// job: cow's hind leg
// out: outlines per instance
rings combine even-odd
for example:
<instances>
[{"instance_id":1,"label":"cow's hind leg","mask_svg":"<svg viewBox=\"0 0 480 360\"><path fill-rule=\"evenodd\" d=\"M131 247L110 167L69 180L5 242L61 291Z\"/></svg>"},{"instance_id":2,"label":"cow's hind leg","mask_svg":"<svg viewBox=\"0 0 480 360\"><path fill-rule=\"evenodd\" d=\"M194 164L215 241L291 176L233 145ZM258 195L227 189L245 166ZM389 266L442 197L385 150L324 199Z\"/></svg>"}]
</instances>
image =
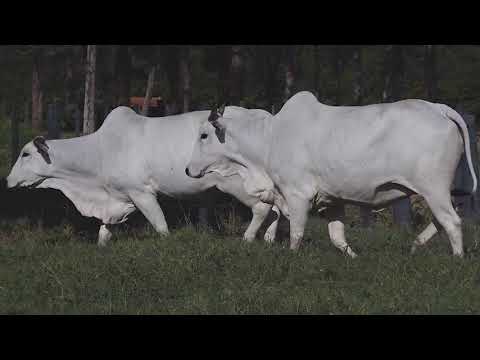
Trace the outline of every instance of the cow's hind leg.
<instances>
[{"instance_id":1,"label":"cow's hind leg","mask_svg":"<svg viewBox=\"0 0 480 360\"><path fill-rule=\"evenodd\" d=\"M345 236L344 225L345 213L345 209L343 205L336 205L338 206L329 207L326 211L325 215L328 221L328 225L329 235L332 243L345 254L353 258L357 257L356 253L352 250L350 246L347 242Z\"/></svg>"},{"instance_id":2,"label":"cow's hind leg","mask_svg":"<svg viewBox=\"0 0 480 360\"><path fill-rule=\"evenodd\" d=\"M430 239L432 239L435 234L437 234L438 230L436 225L432 222L428 224L426 228L418 235L411 248L411 254L415 253L415 252L418 247L418 246L422 246L426 244Z\"/></svg>"},{"instance_id":3,"label":"cow's hind leg","mask_svg":"<svg viewBox=\"0 0 480 360\"><path fill-rule=\"evenodd\" d=\"M259 202L251 207L252 213L252 219L248 227L245 232L243 237L246 242L252 242L255 238L258 231L264 221L268 215L272 206L263 202Z\"/></svg>"},{"instance_id":4,"label":"cow's hind leg","mask_svg":"<svg viewBox=\"0 0 480 360\"><path fill-rule=\"evenodd\" d=\"M300 246L302 242L305 228L308 217L308 213L311 208L311 202L307 199L301 198L297 196L285 196L287 204L290 214L290 250L297 250Z\"/></svg>"},{"instance_id":5,"label":"cow's hind leg","mask_svg":"<svg viewBox=\"0 0 480 360\"><path fill-rule=\"evenodd\" d=\"M264 236L264 240L269 243L273 243L275 240L281 213L280 212L279 208L275 205L273 205L271 210L273 211L275 215L275 219L274 220L267 229Z\"/></svg>"},{"instance_id":6,"label":"cow's hind leg","mask_svg":"<svg viewBox=\"0 0 480 360\"><path fill-rule=\"evenodd\" d=\"M159 234L165 235L169 234L168 226L165 219L163 212L157 201L156 196L150 193L137 193L133 194L129 194L134 204L143 214L152 225Z\"/></svg>"},{"instance_id":7,"label":"cow's hind leg","mask_svg":"<svg viewBox=\"0 0 480 360\"><path fill-rule=\"evenodd\" d=\"M112 237L112 233L108 229L106 224L102 224L100 227L98 235L98 240L97 245L100 247L105 247L111 238Z\"/></svg>"},{"instance_id":8,"label":"cow's hind leg","mask_svg":"<svg viewBox=\"0 0 480 360\"><path fill-rule=\"evenodd\" d=\"M450 241L453 253L453 255L461 257L464 255L462 233L461 225L462 221L454 209L451 200L449 190L439 195L434 194L430 195L424 195L426 201L436 219L446 232Z\"/></svg>"}]
</instances>

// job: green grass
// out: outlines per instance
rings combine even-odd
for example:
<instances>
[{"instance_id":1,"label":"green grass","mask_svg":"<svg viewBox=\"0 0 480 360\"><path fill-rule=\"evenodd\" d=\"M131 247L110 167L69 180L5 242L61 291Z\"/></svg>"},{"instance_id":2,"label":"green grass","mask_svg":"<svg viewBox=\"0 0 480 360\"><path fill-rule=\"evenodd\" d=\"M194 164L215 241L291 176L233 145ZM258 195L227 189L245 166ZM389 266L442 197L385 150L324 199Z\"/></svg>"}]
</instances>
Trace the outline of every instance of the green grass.
<instances>
[{"instance_id":1,"label":"green grass","mask_svg":"<svg viewBox=\"0 0 480 360\"><path fill-rule=\"evenodd\" d=\"M466 258L462 260L451 257L448 239L439 236L414 256L408 255L413 236L380 225L368 231L347 227L347 235L351 244L360 256L354 260L345 257L329 243L323 220L313 219L309 225L304 245L298 253L288 250L286 240L269 246L260 240L250 244L241 242L241 234L227 235L185 227L164 238L157 236L149 228L137 232L117 233L109 247L98 249L94 241L74 234L67 225L47 230L23 224L0 224L0 314L476 314L480 313L480 271L479 254L473 247L480 228L468 225L465 230Z\"/></svg>"}]
</instances>

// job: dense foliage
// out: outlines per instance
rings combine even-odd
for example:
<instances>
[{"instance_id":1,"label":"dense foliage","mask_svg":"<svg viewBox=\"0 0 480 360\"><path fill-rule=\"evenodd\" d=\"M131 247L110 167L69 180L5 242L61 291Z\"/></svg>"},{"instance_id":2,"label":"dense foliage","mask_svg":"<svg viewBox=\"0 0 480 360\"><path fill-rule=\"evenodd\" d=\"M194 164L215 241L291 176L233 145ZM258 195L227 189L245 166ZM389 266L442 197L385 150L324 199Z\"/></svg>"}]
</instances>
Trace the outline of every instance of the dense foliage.
<instances>
[{"instance_id":1,"label":"dense foliage","mask_svg":"<svg viewBox=\"0 0 480 360\"><path fill-rule=\"evenodd\" d=\"M285 100L298 90L311 90L323 103L342 105L363 104L407 98L425 98L455 106L460 103L468 110L474 113L480 112L480 104L475 95L480 89L480 78L474 75L480 70L480 46L468 45L338 45L295 45L187 46L161 45L149 46L127 45L98 45L96 60L96 118L101 122L108 111L119 104L128 105L129 96L145 96L149 71L155 66L156 72L151 95L163 97L169 113L205 108L219 99L225 99L234 104L277 111ZM33 72L37 71L44 104L55 101L77 104L81 110L84 103L86 46L74 45L12 45L0 47L0 120L15 109L30 123ZM68 112L62 125L65 131L73 127ZM45 128L46 105L42 109L42 127ZM187 105L183 107L185 96L189 97Z\"/></svg>"}]
</instances>

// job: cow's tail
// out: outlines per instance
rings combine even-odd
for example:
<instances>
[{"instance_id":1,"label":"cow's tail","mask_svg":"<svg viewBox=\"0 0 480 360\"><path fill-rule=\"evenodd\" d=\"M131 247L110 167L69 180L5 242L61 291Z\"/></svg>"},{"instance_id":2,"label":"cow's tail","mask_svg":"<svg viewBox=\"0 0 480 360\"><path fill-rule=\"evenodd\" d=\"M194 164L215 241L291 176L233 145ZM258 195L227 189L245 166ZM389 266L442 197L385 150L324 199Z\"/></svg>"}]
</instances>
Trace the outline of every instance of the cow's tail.
<instances>
[{"instance_id":1,"label":"cow's tail","mask_svg":"<svg viewBox=\"0 0 480 360\"><path fill-rule=\"evenodd\" d=\"M476 192L477 186L477 178L472 163L471 156L470 139L467 126L464 120L458 112L446 105L442 104L437 105L443 105L443 109L445 110L445 115L450 119L456 123L459 127L461 129L464 142L465 152L467 161L469 168L473 181L473 185L472 194Z\"/></svg>"}]
</instances>

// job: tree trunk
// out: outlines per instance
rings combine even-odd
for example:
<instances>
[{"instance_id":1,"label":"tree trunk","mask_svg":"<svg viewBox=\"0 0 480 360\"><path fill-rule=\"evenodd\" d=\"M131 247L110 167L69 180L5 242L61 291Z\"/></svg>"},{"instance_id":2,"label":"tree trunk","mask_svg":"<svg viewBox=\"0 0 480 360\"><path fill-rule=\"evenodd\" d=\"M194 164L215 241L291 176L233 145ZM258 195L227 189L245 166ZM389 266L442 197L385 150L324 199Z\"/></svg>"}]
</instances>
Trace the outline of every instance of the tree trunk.
<instances>
[{"instance_id":1,"label":"tree trunk","mask_svg":"<svg viewBox=\"0 0 480 360\"><path fill-rule=\"evenodd\" d=\"M424 72L425 80L426 96L427 100L435 101L437 97L437 84L436 61L436 55L437 45L425 45L425 54L424 61L425 67Z\"/></svg>"},{"instance_id":2,"label":"tree trunk","mask_svg":"<svg viewBox=\"0 0 480 360\"><path fill-rule=\"evenodd\" d=\"M17 112L15 108L14 109L11 116L11 166L13 167L19 155L20 148L19 147L19 117Z\"/></svg>"},{"instance_id":3,"label":"tree trunk","mask_svg":"<svg viewBox=\"0 0 480 360\"><path fill-rule=\"evenodd\" d=\"M2 119L6 117L6 103L3 99L1 100L0 101L0 119Z\"/></svg>"},{"instance_id":4,"label":"tree trunk","mask_svg":"<svg viewBox=\"0 0 480 360\"><path fill-rule=\"evenodd\" d=\"M231 58L230 47L223 45L221 46L217 46L215 52L215 62L217 73L217 103L221 103L230 102L229 95L229 70L231 62Z\"/></svg>"},{"instance_id":5,"label":"tree trunk","mask_svg":"<svg viewBox=\"0 0 480 360\"><path fill-rule=\"evenodd\" d=\"M27 124L30 118L30 101L26 100L24 103L24 116L22 120L23 123L24 121L24 124Z\"/></svg>"},{"instance_id":6,"label":"tree trunk","mask_svg":"<svg viewBox=\"0 0 480 360\"><path fill-rule=\"evenodd\" d=\"M88 45L87 48L86 74L85 87L84 117L83 122L83 134L89 134L95 131L95 82L96 60L96 45Z\"/></svg>"},{"instance_id":7,"label":"tree trunk","mask_svg":"<svg viewBox=\"0 0 480 360\"><path fill-rule=\"evenodd\" d=\"M267 105L267 110L274 114L275 108L274 103L275 103L273 87L275 82L275 73L273 57L273 46L267 46L262 50L264 50L263 69L265 76L264 88Z\"/></svg>"},{"instance_id":8,"label":"tree trunk","mask_svg":"<svg viewBox=\"0 0 480 360\"><path fill-rule=\"evenodd\" d=\"M71 101L71 92L73 80L73 73L72 58L69 53L66 55L65 64L65 69L64 96L64 111L63 109L64 116L66 121L70 121L70 112L69 114L70 107L69 105Z\"/></svg>"},{"instance_id":9,"label":"tree trunk","mask_svg":"<svg viewBox=\"0 0 480 360\"><path fill-rule=\"evenodd\" d=\"M180 92L179 88L180 60L179 62L180 53L179 55L180 47L171 45L173 46L168 46L168 50L165 55L165 71L167 78L169 90L168 98L167 96L164 100L165 102L165 111L166 115L172 115L180 113L179 98L178 100Z\"/></svg>"},{"instance_id":10,"label":"tree trunk","mask_svg":"<svg viewBox=\"0 0 480 360\"><path fill-rule=\"evenodd\" d=\"M182 108L183 113L190 111L191 93L191 84L190 61L190 49L187 47L183 47L180 52L180 62L179 66L180 76L180 83L182 84L181 88Z\"/></svg>"},{"instance_id":11,"label":"tree trunk","mask_svg":"<svg viewBox=\"0 0 480 360\"><path fill-rule=\"evenodd\" d=\"M313 49L313 92L319 101L320 100L320 96L319 77L320 72L319 55L319 46L314 44Z\"/></svg>"},{"instance_id":12,"label":"tree trunk","mask_svg":"<svg viewBox=\"0 0 480 360\"><path fill-rule=\"evenodd\" d=\"M403 47L400 45L395 45L393 46L388 46L386 50L384 68L385 77L383 97L383 101L387 102L391 102L400 100L402 96L403 90L402 82L404 74L404 60Z\"/></svg>"},{"instance_id":13,"label":"tree trunk","mask_svg":"<svg viewBox=\"0 0 480 360\"><path fill-rule=\"evenodd\" d=\"M267 110L274 114L276 113L278 103L280 103L283 99L283 90L281 82L278 81L277 75L278 75L282 59L279 53L280 47L273 45L267 45L265 48L265 54L264 73L266 74L265 85L265 91L267 103Z\"/></svg>"},{"instance_id":14,"label":"tree trunk","mask_svg":"<svg viewBox=\"0 0 480 360\"><path fill-rule=\"evenodd\" d=\"M132 70L131 57L129 51L129 47L126 45L120 45L117 51L116 55L117 65L115 74L116 76L115 86L116 98L116 102L115 106L130 106L130 96L131 76Z\"/></svg>"},{"instance_id":15,"label":"tree trunk","mask_svg":"<svg viewBox=\"0 0 480 360\"><path fill-rule=\"evenodd\" d=\"M228 92L229 96L230 104L240 106L244 95L244 62L241 53L241 46L232 46L231 51L231 55L229 73L229 81Z\"/></svg>"},{"instance_id":16,"label":"tree trunk","mask_svg":"<svg viewBox=\"0 0 480 360\"><path fill-rule=\"evenodd\" d=\"M354 73L353 96L353 104L359 106L363 105L364 84L363 81L363 66L362 49L360 46L356 46L353 53ZM373 214L371 208L362 207L360 208L361 224L362 227L369 227L373 221Z\"/></svg>"},{"instance_id":17,"label":"tree trunk","mask_svg":"<svg viewBox=\"0 0 480 360\"><path fill-rule=\"evenodd\" d=\"M363 77L363 64L362 49L360 46L355 48L353 56L355 71L355 76L353 93L354 97L354 105L363 105L364 90Z\"/></svg>"},{"instance_id":18,"label":"tree trunk","mask_svg":"<svg viewBox=\"0 0 480 360\"><path fill-rule=\"evenodd\" d=\"M384 85L382 93L382 102L386 102L390 101L391 97L391 81L392 73L391 75L392 69L392 54L391 56L393 46L391 45L387 45L385 49L383 69L384 74L383 79L384 77Z\"/></svg>"},{"instance_id":19,"label":"tree trunk","mask_svg":"<svg viewBox=\"0 0 480 360\"><path fill-rule=\"evenodd\" d=\"M386 50L385 67L385 85L383 95L383 102L393 102L401 99L403 92L402 82L404 74L404 58L403 47L400 45L388 46ZM409 198L395 201L392 206L393 212L394 223L408 229L410 229L412 225L412 218L411 203Z\"/></svg>"},{"instance_id":20,"label":"tree trunk","mask_svg":"<svg viewBox=\"0 0 480 360\"><path fill-rule=\"evenodd\" d=\"M147 116L148 116L149 107L151 98L152 96L152 92L154 84L155 78L155 72L156 68L153 64L150 69L148 77L146 92L142 109L142 115Z\"/></svg>"},{"instance_id":21,"label":"tree trunk","mask_svg":"<svg viewBox=\"0 0 480 360\"><path fill-rule=\"evenodd\" d=\"M341 77L343 70L343 53L340 48L340 46L335 46L334 51L334 60L333 58L334 66L335 80L336 84L335 99L335 105L340 105L341 101Z\"/></svg>"},{"instance_id":22,"label":"tree trunk","mask_svg":"<svg viewBox=\"0 0 480 360\"><path fill-rule=\"evenodd\" d=\"M32 130L37 132L40 131L42 124L42 97L43 99L40 81L39 68L38 60L35 57L33 62L32 77Z\"/></svg>"},{"instance_id":23,"label":"tree trunk","mask_svg":"<svg viewBox=\"0 0 480 360\"><path fill-rule=\"evenodd\" d=\"M292 44L286 48L286 58L284 72L285 70L284 77L284 103L294 94L295 80L295 52L296 48Z\"/></svg>"},{"instance_id":24,"label":"tree trunk","mask_svg":"<svg viewBox=\"0 0 480 360\"><path fill-rule=\"evenodd\" d=\"M43 110L43 106L44 102L43 101L44 95L42 90L40 90L38 98L38 102L37 105L40 122L40 125L39 130L41 129L43 122L43 118L44 118L43 114L44 114Z\"/></svg>"},{"instance_id":25,"label":"tree trunk","mask_svg":"<svg viewBox=\"0 0 480 360\"><path fill-rule=\"evenodd\" d=\"M109 55L109 59L108 63L109 69L109 75L107 84L106 88L108 89L108 95L106 95L106 110L107 114L117 106L118 92L116 85L117 80L116 79L118 75L118 55L119 45L113 45L109 46Z\"/></svg>"}]
</instances>

